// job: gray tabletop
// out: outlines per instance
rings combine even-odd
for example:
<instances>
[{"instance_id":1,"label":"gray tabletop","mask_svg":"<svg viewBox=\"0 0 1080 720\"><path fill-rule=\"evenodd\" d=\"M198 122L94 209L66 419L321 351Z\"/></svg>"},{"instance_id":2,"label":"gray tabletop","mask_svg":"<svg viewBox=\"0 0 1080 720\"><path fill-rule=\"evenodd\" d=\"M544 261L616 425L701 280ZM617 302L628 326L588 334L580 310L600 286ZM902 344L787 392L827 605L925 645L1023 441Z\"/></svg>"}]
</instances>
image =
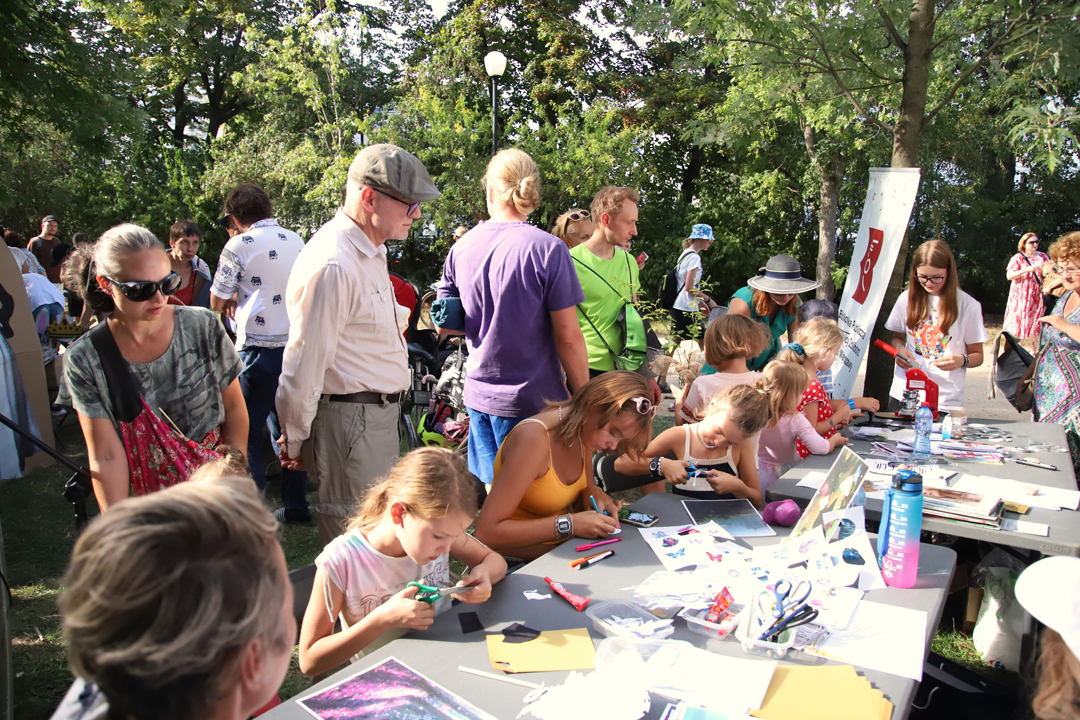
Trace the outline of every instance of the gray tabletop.
<instances>
[{"instance_id":1,"label":"gray tabletop","mask_svg":"<svg viewBox=\"0 0 1080 720\"><path fill-rule=\"evenodd\" d=\"M1080 512L1067 510L1056 511L1034 508L1023 516L1007 511L1004 517L1048 524L1049 536L1044 537L1016 532L1001 531L970 524L929 517L923 517L923 529L1037 552L1047 555L1063 555L1080 557ZM962 474L980 475L1021 480L1026 483L1077 490L1069 452L1041 452L1021 455L1014 453L1014 457L1033 457L1059 468L1054 471L1009 463L999 465L958 462L945 466ZM814 496L814 489L797 485L810 471L830 469L839 450L824 456L811 455L775 482L766 492L769 501L791 498L803 506ZM1025 446L1036 440L1068 449L1064 427L1057 424L1003 421L971 420L970 422L997 427L1013 436L1013 443L1001 443L1004 447ZM879 521L882 507L881 499L867 498L866 516ZM862 454L870 451L872 445L867 441L851 439L848 447Z\"/></svg>"},{"instance_id":2,"label":"gray tabletop","mask_svg":"<svg viewBox=\"0 0 1080 720\"><path fill-rule=\"evenodd\" d=\"M572 539L496 584L491 599L480 605L459 604L438 617L428 632L412 632L340 671L297 697L301 697L335 684L392 656L400 660L499 719L517 717L528 689L458 671L458 665L496 673L489 663L484 631L463 635L456 614L475 611L486 627L516 620L540 631L587 627L596 644L603 639L587 616L556 595L547 600L529 601L522 595L525 590L549 591L544 576L563 583L569 591L590 598L593 604L612 599L633 599L629 589L663 567L636 528L623 524L622 540L613 546L617 554L584 570L570 570L569 561L582 555L573 549L584 541ZM916 588L905 590L890 588L868 592L865 599L928 612L926 650L939 623L957 555L951 549L923 544L920 549L919 580ZM917 687L916 681L894 675L858 668L894 705L893 719L906 718ZM660 517L660 525L676 525L690 521L677 496L654 492L635 503L633 507ZM263 716L271 720L311 718L293 699ZM562 684L569 672L525 673L517 676L532 683ZM679 619L672 639L687 641L704 648L707 638L691 633ZM751 659L733 637L713 644L723 654ZM837 663L791 651L784 664L816 665ZM657 719L667 703L654 694L648 719ZM775 543L778 538L743 538L749 545Z\"/></svg>"}]
</instances>

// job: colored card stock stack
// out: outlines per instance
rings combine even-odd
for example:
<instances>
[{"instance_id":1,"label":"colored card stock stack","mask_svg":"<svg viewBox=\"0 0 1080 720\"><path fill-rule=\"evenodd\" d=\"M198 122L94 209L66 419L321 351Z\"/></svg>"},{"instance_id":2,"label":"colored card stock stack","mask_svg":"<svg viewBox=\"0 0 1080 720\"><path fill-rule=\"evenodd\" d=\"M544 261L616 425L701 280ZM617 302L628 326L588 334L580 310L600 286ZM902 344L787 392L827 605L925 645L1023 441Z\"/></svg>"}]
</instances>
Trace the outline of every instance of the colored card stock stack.
<instances>
[{"instance_id":1,"label":"colored card stock stack","mask_svg":"<svg viewBox=\"0 0 1080 720\"><path fill-rule=\"evenodd\" d=\"M830 665L817 667L777 666L766 696L759 710L749 712L752 716L764 720L887 720L892 716L893 705L850 665Z\"/></svg>"}]
</instances>

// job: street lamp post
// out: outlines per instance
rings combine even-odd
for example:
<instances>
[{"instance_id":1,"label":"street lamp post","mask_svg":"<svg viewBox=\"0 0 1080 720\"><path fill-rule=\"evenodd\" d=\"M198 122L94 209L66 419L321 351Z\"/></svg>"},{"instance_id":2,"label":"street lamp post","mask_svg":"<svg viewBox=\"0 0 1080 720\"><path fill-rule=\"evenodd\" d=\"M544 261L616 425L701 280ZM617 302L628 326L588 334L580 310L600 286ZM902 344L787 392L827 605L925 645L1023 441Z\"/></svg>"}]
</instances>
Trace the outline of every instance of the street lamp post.
<instances>
[{"instance_id":1,"label":"street lamp post","mask_svg":"<svg viewBox=\"0 0 1080 720\"><path fill-rule=\"evenodd\" d=\"M498 78L504 74L507 61L505 55L497 51L492 51L485 56L484 61L485 69L491 80L492 118L492 128L493 134L492 151L493 157L498 151L498 129L497 125L498 103Z\"/></svg>"}]
</instances>

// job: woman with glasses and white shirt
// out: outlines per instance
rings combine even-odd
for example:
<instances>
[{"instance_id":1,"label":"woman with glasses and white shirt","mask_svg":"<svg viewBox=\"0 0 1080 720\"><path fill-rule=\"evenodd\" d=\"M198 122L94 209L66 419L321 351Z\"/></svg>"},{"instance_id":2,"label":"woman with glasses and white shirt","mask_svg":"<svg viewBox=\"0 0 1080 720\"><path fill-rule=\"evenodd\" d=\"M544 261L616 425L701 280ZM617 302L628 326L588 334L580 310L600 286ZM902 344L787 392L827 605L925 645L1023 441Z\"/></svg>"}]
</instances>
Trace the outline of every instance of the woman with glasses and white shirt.
<instances>
[{"instance_id":1,"label":"woman with glasses and white shirt","mask_svg":"<svg viewBox=\"0 0 1080 720\"><path fill-rule=\"evenodd\" d=\"M1080 286L1080 232L1072 232L1063 236L1050 246L1050 255L1063 282L1065 293L1058 301L1050 314L1039 319L1043 325L1040 341L1045 350L1039 361L1035 378L1033 417L1035 421L1062 424L1065 428L1074 468L1080 469L1080 396L1075 379L1080 377L1080 295L1076 294Z\"/></svg>"},{"instance_id":2,"label":"woman with glasses and white shirt","mask_svg":"<svg viewBox=\"0 0 1080 720\"><path fill-rule=\"evenodd\" d=\"M983 363L983 345L989 338L984 326L980 303L959 288L955 259L948 245L941 239L933 239L920 245L913 254L911 275L908 288L898 297L885 327L893 332L892 345L898 349L894 378L890 391L889 411L896 411L899 407L906 385L906 370L915 367L921 369L939 386L938 407L944 409L959 409L963 407L966 369Z\"/></svg>"}]
</instances>

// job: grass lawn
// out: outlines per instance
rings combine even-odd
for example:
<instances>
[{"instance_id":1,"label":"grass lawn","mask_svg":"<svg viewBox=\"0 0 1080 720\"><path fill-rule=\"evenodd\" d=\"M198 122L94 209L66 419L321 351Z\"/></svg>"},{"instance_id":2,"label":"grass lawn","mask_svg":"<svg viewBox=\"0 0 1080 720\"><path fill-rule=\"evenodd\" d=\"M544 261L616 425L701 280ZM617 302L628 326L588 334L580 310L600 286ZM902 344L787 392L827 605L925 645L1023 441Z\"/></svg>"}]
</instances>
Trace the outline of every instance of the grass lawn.
<instances>
[{"instance_id":1,"label":"grass lawn","mask_svg":"<svg viewBox=\"0 0 1080 720\"><path fill-rule=\"evenodd\" d=\"M56 606L60 579L69 557L74 540L73 510L60 494L69 474L56 465L31 471L25 478L7 481L0 485L0 517L13 600L12 635L14 671L15 716L23 720L42 720L50 716L70 683ZM950 630L938 633L933 642L934 652L1005 684L1016 685L1019 681L1015 674L983 667L968 635ZM287 526L282 529L282 542L289 568L293 569L311 563L320 549L315 528ZM59 434L66 455L85 465L85 449L78 426L70 422ZM299 673L295 658L280 692L281 698L289 698L305 690L316 681ZM673 424L672 417L668 414L655 419L655 432L659 433ZM614 495L626 504L640 497L635 489ZM267 503L273 508L280 507L280 499L275 496L276 487L272 484ZM96 513L96 504L90 500L91 514Z\"/></svg>"}]
</instances>

